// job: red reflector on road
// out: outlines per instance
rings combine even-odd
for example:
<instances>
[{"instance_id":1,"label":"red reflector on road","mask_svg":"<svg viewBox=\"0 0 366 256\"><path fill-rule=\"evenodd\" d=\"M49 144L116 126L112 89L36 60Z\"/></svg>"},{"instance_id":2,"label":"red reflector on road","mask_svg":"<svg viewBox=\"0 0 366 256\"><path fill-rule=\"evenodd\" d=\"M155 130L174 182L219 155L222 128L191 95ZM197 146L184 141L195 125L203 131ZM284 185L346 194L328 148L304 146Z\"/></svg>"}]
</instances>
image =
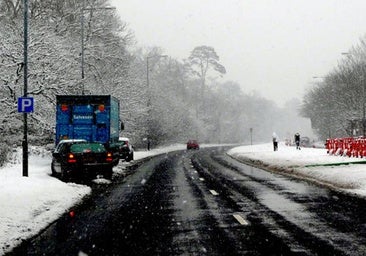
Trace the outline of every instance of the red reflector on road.
<instances>
[{"instance_id":1,"label":"red reflector on road","mask_svg":"<svg viewBox=\"0 0 366 256\"><path fill-rule=\"evenodd\" d=\"M73 218L75 217L75 213L72 209L69 213L69 215L72 219Z\"/></svg>"}]
</instances>

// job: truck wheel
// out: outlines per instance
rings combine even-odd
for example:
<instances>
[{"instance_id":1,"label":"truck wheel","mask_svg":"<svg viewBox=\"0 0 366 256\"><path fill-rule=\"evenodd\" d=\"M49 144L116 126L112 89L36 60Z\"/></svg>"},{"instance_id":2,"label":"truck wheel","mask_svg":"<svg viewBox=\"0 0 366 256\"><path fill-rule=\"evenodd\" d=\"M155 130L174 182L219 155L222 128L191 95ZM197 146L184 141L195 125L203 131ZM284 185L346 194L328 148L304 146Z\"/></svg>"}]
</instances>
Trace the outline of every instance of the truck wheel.
<instances>
[{"instance_id":1,"label":"truck wheel","mask_svg":"<svg viewBox=\"0 0 366 256\"><path fill-rule=\"evenodd\" d=\"M117 158L116 159L113 164L113 166L117 166L118 165L120 160L119 157Z\"/></svg>"},{"instance_id":2,"label":"truck wheel","mask_svg":"<svg viewBox=\"0 0 366 256\"><path fill-rule=\"evenodd\" d=\"M129 161L133 160L133 154L134 153L130 154L126 157L126 162L131 162Z\"/></svg>"},{"instance_id":3,"label":"truck wheel","mask_svg":"<svg viewBox=\"0 0 366 256\"><path fill-rule=\"evenodd\" d=\"M105 179L107 179L111 180L112 178L113 172L113 168L111 167L109 168L108 168L105 170L104 175L103 175Z\"/></svg>"}]
</instances>

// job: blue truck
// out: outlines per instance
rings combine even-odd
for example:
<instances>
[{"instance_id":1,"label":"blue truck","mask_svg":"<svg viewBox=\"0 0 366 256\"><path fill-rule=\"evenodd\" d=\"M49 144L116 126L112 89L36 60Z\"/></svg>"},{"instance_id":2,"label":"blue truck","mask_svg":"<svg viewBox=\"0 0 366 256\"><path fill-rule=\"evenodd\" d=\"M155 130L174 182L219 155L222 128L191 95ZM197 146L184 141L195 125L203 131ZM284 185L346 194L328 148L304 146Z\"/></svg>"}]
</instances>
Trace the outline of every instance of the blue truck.
<instances>
[{"instance_id":1,"label":"blue truck","mask_svg":"<svg viewBox=\"0 0 366 256\"><path fill-rule=\"evenodd\" d=\"M109 95L56 95L56 146L62 139L84 139L91 142L98 142L102 143L108 148L112 150L115 154L115 164L118 164L119 158L118 148L115 145L117 144L120 132L123 128L123 124L120 120L120 107L119 102L116 98Z\"/></svg>"}]
</instances>

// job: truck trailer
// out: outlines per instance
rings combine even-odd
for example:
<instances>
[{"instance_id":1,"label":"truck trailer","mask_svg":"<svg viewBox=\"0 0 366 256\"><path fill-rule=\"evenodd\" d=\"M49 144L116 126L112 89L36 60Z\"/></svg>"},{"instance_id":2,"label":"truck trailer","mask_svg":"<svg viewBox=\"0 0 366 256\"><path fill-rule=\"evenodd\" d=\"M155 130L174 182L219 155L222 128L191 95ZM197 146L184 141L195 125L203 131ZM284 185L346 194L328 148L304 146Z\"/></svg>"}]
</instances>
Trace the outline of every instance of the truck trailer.
<instances>
[{"instance_id":1,"label":"truck trailer","mask_svg":"<svg viewBox=\"0 0 366 256\"><path fill-rule=\"evenodd\" d=\"M56 95L56 136L55 140L56 146L62 139L84 139L90 142L99 142L104 144L108 148L116 153L116 159L118 159L118 150L113 147L118 141L120 130L124 127L119 118L120 108L119 102L116 98L109 95Z\"/></svg>"}]
</instances>

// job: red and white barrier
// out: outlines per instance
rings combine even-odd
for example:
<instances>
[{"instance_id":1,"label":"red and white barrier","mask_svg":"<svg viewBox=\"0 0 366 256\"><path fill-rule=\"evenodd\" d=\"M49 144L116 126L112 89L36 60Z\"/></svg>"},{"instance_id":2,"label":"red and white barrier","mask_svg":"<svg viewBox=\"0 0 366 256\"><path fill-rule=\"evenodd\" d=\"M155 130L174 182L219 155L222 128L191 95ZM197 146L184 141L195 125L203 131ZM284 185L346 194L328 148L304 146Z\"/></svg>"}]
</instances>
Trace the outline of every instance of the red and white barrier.
<instances>
[{"instance_id":1,"label":"red and white barrier","mask_svg":"<svg viewBox=\"0 0 366 256\"><path fill-rule=\"evenodd\" d=\"M326 140L325 146L328 154L333 155L335 155L353 157L361 158L366 157L366 138L364 137L347 137L343 138L331 138Z\"/></svg>"}]
</instances>

